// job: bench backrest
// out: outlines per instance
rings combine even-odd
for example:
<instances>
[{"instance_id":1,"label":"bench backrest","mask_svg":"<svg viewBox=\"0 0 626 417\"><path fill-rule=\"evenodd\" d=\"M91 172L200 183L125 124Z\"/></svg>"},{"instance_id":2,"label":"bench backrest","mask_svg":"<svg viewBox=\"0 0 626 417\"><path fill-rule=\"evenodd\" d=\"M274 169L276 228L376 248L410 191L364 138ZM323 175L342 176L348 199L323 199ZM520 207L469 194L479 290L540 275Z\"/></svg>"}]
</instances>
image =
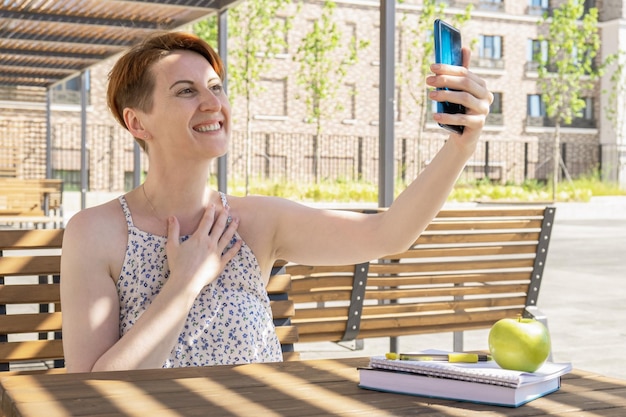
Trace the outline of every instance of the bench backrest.
<instances>
[{"instance_id":1,"label":"bench backrest","mask_svg":"<svg viewBox=\"0 0 626 417\"><path fill-rule=\"evenodd\" d=\"M30 370L35 366L41 369L64 366L61 333L62 318L60 306L60 264L63 229L36 229L32 230L0 230L0 371L6 371L20 369L20 365L27 365ZM298 353L294 352L293 344L298 341L297 329L289 321L294 313L293 301L288 298L287 292L290 288L291 281L289 275L279 274L272 277L268 286L268 292L279 338L283 347L285 360L298 359Z\"/></svg>"},{"instance_id":2,"label":"bench backrest","mask_svg":"<svg viewBox=\"0 0 626 417\"><path fill-rule=\"evenodd\" d=\"M344 341L372 337L386 337L488 328L499 319L523 314L536 305L555 212L553 207L543 208L521 207L512 209L498 208L441 211L425 231L407 251L359 265L331 266L312 266L288 264L285 271L292 276L292 289L289 297L296 302L296 313L292 321L298 327L300 342L327 341Z\"/></svg>"},{"instance_id":3,"label":"bench backrest","mask_svg":"<svg viewBox=\"0 0 626 417\"><path fill-rule=\"evenodd\" d=\"M11 364L34 361L40 361L43 366L62 366L63 352L61 338L61 321L59 283L62 229L39 229L37 230L0 230L0 370L8 371Z\"/></svg>"}]
</instances>

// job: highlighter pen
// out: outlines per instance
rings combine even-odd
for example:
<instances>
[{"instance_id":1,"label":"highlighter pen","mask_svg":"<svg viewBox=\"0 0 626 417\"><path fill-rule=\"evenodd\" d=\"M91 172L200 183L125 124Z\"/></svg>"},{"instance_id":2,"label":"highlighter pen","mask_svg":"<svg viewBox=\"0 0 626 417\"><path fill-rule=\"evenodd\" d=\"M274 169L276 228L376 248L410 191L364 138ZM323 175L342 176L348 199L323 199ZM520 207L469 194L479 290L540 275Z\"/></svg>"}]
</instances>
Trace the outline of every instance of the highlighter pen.
<instances>
[{"instance_id":1,"label":"highlighter pen","mask_svg":"<svg viewBox=\"0 0 626 417\"><path fill-rule=\"evenodd\" d=\"M416 353L412 354L396 353L387 353L385 358L392 360L402 360L425 361L442 361L454 363L474 363L488 361L492 360L492 356L484 354L464 353L436 354L422 354Z\"/></svg>"}]
</instances>

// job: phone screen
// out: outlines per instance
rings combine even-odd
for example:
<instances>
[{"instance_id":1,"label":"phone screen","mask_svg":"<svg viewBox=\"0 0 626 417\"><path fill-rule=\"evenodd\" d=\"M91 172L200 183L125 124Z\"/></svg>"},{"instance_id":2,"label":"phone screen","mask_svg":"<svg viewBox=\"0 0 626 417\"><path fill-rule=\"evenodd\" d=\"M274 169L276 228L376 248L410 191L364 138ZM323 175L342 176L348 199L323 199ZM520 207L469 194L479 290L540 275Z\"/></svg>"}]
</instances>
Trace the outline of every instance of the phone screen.
<instances>
[{"instance_id":1,"label":"phone screen","mask_svg":"<svg viewBox=\"0 0 626 417\"><path fill-rule=\"evenodd\" d=\"M462 49L461 35L459 30L437 18L434 23L435 57L436 62L451 65L462 66ZM450 114L465 113L465 107L459 104L448 102L437 102L437 112ZM456 133L463 133L463 126L449 125L440 124L439 125L444 128L452 131Z\"/></svg>"}]
</instances>

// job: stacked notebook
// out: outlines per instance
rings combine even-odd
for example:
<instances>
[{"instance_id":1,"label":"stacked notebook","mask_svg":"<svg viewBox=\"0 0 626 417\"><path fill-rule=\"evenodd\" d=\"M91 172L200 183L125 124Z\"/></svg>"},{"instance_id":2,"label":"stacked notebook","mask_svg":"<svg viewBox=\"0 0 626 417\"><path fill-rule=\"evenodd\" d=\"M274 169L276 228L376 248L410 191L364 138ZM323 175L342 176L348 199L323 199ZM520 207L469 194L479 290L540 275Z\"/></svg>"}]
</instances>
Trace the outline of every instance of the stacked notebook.
<instances>
[{"instance_id":1,"label":"stacked notebook","mask_svg":"<svg viewBox=\"0 0 626 417\"><path fill-rule=\"evenodd\" d=\"M560 377L572 370L571 364L546 362L540 369L532 373L501 369L493 360L474 363L454 363L442 361L422 360L408 360L388 359L384 356L372 356L370 360L370 367L359 369L360 382L359 386L366 389L431 397L483 403L502 406L517 407L535 399L556 391L560 388Z\"/></svg>"}]
</instances>

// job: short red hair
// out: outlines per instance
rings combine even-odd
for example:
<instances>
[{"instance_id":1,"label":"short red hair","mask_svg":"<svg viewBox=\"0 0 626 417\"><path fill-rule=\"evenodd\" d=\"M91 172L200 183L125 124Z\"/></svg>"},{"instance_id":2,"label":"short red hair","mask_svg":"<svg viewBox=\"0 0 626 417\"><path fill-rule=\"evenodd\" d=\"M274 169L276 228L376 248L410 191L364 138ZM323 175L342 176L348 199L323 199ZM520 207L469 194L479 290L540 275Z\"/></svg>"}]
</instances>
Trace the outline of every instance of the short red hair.
<instances>
[{"instance_id":1,"label":"short red hair","mask_svg":"<svg viewBox=\"0 0 626 417\"><path fill-rule=\"evenodd\" d=\"M152 35L130 49L118 60L110 72L107 94L107 103L117 121L125 128L127 128L123 115L124 109L130 107L139 109L145 112L149 112L153 106L152 96L155 83L155 78L150 70L153 64L174 51L185 50L195 52L203 56L210 64L223 81L225 75L223 62L213 48L204 40L193 34L181 32L167 32ZM136 139L145 151L145 142L140 138Z\"/></svg>"}]
</instances>

